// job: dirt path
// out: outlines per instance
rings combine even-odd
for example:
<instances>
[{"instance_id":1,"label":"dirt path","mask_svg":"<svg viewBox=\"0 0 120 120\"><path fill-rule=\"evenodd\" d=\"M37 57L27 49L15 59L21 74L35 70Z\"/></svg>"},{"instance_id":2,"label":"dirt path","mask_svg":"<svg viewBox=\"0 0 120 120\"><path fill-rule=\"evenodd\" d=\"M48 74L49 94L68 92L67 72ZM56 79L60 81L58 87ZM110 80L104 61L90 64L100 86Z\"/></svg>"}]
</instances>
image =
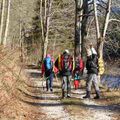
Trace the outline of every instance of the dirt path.
<instances>
[{"instance_id":1,"label":"dirt path","mask_svg":"<svg viewBox=\"0 0 120 120\"><path fill-rule=\"evenodd\" d=\"M77 99L77 98L81 100L82 102L82 106L79 107L82 107L82 115L80 111L79 110L79 114L71 114L67 108L67 107L68 106L62 103L61 104L60 97L57 95L53 93L60 92L60 88L54 88L54 92L46 92L45 88L44 90L43 87L43 81L40 81L40 71L36 70L28 69L30 70L26 70L26 71L30 78L28 82L30 82L29 85L32 85L30 89L27 91L23 91L29 96L33 96L31 97L35 99L35 101L27 99L29 100L26 102L33 104L31 105L36 105L40 107L40 109L46 116L45 118L48 120L117 120L117 118L113 118L112 115L113 117L114 112L111 111L111 107L113 106L102 106L102 105L98 103L93 100L83 100L82 98L84 94L85 96L85 91L81 90L75 91L73 89L72 94L73 92L72 97ZM68 105L69 107L70 105L70 104ZM31 101L33 102L30 102Z\"/></svg>"},{"instance_id":2,"label":"dirt path","mask_svg":"<svg viewBox=\"0 0 120 120\"><path fill-rule=\"evenodd\" d=\"M47 90L43 89L42 84L43 81L41 81L39 76L40 72L35 70L26 70L28 75L29 75L30 78L28 82L27 83L26 88L20 88L20 92L22 93L21 97L23 102L24 102L31 105L36 106L38 106L39 109L38 110L40 109L45 116L44 120L73 120L70 116L68 112L64 109L64 105L60 102L60 97L51 92L47 92L45 91ZM40 117L39 120L42 120Z\"/></svg>"}]
</instances>

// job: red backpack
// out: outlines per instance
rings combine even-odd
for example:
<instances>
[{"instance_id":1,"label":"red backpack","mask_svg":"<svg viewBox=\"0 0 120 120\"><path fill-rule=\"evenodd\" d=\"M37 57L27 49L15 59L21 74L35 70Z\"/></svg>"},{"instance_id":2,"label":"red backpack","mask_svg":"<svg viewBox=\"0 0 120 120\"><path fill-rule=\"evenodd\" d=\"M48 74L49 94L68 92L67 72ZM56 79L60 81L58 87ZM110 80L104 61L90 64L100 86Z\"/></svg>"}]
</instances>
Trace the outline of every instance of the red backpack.
<instances>
[{"instance_id":1,"label":"red backpack","mask_svg":"<svg viewBox=\"0 0 120 120\"><path fill-rule=\"evenodd\" d=\"M84 69L84 63L81 57L80 59L76 59L75 62L75 70L83 71Z\"/></svg>"},{"instance_id":2,"label":"red backpack","mask_svg":"<svg viewBox=\"0 0 120 120\"><path fill-rule=\"evenodd\" d=\"M62 55L61 58L61 69L64 70L72 70L72 60L70 55L64 54L66 55Z\"/></svg>"}]
</instances>

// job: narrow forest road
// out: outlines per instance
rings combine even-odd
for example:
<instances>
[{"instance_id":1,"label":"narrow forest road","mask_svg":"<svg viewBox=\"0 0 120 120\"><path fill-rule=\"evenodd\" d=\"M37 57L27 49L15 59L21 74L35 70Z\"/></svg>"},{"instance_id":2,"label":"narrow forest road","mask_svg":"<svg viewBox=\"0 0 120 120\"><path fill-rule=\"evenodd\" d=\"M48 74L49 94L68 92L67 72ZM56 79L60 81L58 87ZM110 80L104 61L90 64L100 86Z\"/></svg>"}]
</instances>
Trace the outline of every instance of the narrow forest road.
<instances>
[{"instance_id":1,"label":"narrow forest road","mask_svg":"<svg viewBox=\"0 0 120 120\"><path fill-rule=\"evenodd\" d=\"M27 74L29 78L25 86L26 86L26 89L22 90L22 94L24 93L24 97L22 96L22 101L23 101L28 104L35 106L37 106L38 110L43 111L41 112L45 115L43 119L40 114L38 120L117 120L120 118L113 117L114 113L115 106L113 106L101 105L99 101L98 104L96 101L92 100L83 100L82 98L84 94L85 96L85 91L80 90L76 91L72 90L72 97L79 99L82 101L82 104L78 105L76 105L80 107L80 111L76 111L78 112L78 114L73 111L72 112L67 109L67 107L72 105L72 103L70 104L66 104L61 102L60 94L61 92L60 85L59 83L59 87L55 87L53 92L47 92L43 87L45 81L41 80L43 79L40 80L40 71L35 69L26 69L25 71ZM58 81L54 81L54 84L58 84ZM120 108L116 109L120 110ZM55 94L56 92L57 94L57 95ZM118 115L119 113L119 111L118 111Z\"/></svg>"},{"instance_id":2,"label":"narrow forest road","mask_svg":"<svg viewBox=\"0 0 120 120\"><path fill-rule=\"evenodd\" d=\"M31 67L24 69L24 65L19 63L19 51L17 51L17 52L13 50L14 51L8 52L10 54L6 54L6 52L1 53L0 74L1 75L0 80L0 120L119 120L120 118L120 93L118 90L117 95L114 91L115 95L110 92L110 95L108 99L104 99L96 100L92 99L90 100L86 100L82 99L83 95L85 95L85 91L84 89L80 89L76 91L72 89L72 98L68 99L61 100L61 85L60 81L54 80L54 89L53 93L51 92L46 92L46 91L43 87L43 83L46 83L40 77L40 71Z\"/></svg>"}]
</instances>

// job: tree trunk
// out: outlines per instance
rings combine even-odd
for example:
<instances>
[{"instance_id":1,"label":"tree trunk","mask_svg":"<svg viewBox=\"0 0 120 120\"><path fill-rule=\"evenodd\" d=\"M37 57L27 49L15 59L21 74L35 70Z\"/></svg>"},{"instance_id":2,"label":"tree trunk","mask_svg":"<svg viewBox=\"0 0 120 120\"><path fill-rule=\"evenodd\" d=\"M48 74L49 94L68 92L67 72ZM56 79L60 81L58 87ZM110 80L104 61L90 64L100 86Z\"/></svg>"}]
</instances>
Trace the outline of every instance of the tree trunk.
<instances>
[{"instance_id":1,"label":"tree trunk","mask_svg":"<svg viewBox=\"0 0 120 120\"><path fill-rule=\"evenodd\" d=\"M0 24L1 26L1 22L2 10L2 6L3 0L2 0L0 6Z\"/></svg>"},{"instance_id":2,"label":"tree trunk","mask_svg":"<svg viewBox=\"0 0 120 120\"><path fill-rule=\"evenodd\" d=\"M85 42L87 34L87 22L89 13L88 12L88 0L84 0L83 7L84 8L83 11L83 18L82 19L81 32L82 30L81 35L81 56L83 57L84 56L85 48Z\"/></svg>"},{"instance_id":3,"label":"tree trunk","mask_svg":"<svg viewBox=\"0 0 120 120\"><path fill-rule=\"evenodd\" d=\"M2 44L3 38L3 31L4 21L5 9L5 0L3 0L2 3L2 13L1 18L1 22L0 26L1 24L0 29L0 44Z\"/></svg>"},{"instance_id":4,"label":"tree trunk","mask_svg":"<svg viewBox=\"0 0 120 120\"><path fill-rule=\"evenodd\" d=\"M84 51L85 46L84 43L85 45L85 40L87 35L87 31L86 29L87 25L88 13L88 0L83 0L79 1L81 0L76 0L75 3L75 9L76 7L75 11L76 9L75 13L76 17L75 15L75 56L81 56L85 55L83 54L85 50Z\"/></svg>"},{"instance_id":5,"label":"tree trunk","mask_svg":"<svg viewBox=\"0 0 120 120\"><path fill-rule=\"evenodd\" d=\"M98 57L101 59L103 59L103 47L105 38L101 37L102 38L97 39L97 49Z\"/></svg>"},{"instance_id":6,"label":"tree trunk","mask_svg":"<svg viewBox=\"0 0 120 120\"><path fill-rule=\"evenodd\" d=\"M10 8L11 0L8 0L8 4L7 13L7 18L6 23L5 34L3 42L3 45L6 46L7 42L8 31L9 29L10 16Z\"/></svg>"},{"instance_id":7,"label":"tree trunk","mask_svg":"<svg viewBox=\"0 0 120 120\"><path fill-rule=\"evenodd\" d=\"M102 38L103 37L105 37L108 26L109 22L110 15L111 9L111 0L108 0L108 6L106 11L105 20L103 26Z\"/></svg>"},{"instance_id":8,"label":"tree trunk","mask_svg":"<svg viewBox=\"0 0 120 120\"><path fill-rule=\"evenodd\" d=\"M96 31L97 45L97 50L98 56L99 58L103 58L103 40L100 34L100 30L98 18L97 7L96 0L93 0L93 5L94 13L95 23Z\"/></svg>"},{"instance_id":9,"label":"tree trunk","mask_svg":"<svg viewBox=\"0 0 120 120\"><path fill-rule=\"evenodd\" d=\"M79 54L79 43L78 45L79 40L78 42L79 38L78 39L79 36L78 32L77 28L78 30L77 25L77 18L78 14L77 16L78 11L77 6L78 6L78 2L76 0L75 3L75 51L74 49L75 56L78 56Z\"/></svg>"},{"instance_id":10,"label":"tree trunk","mask_svg":"<svg viewBox=\"0 0 120 120\"><path fill-rule=\"evenodd\" d=\"M98 41L100 38L100 31L98 18L97 14L98 16L97 9L96 0L93 0L93 4L94 14L95 20L96 30L96 34Z\"/></svg>"},{"instance_id":11,"label":"tree trunk","mask_svg":"<svg viewBox=\"0 0 120 120\"><path fill-rule=\"evenodd\" d=\"M46 28L46 34L44 44L44 52L43 57L45 58L47 53L48 41L49 30L50 18L51 10L52 4L52 0L48 0L48 13L46 17L47 17Z\"/></svg>"},{"instance_id":12,"label":"tree trunk","mask_svg":"<svg viewBox=\"0 0 120 120\"><path fill-rule=\"evenodd\" d=\"M43 16L46 17L43 15L43 0L40 0L40 21L41 25L42 37L42 41L41 48L42 46L41 53L41 60L43 60L44 56L44 46L45 36L44 31L45 23L44 25L44 19L46 19L46 18L43 19ZM46 0L45 1L45 5L46 7ZM45 9L46 9L47 8L45 8Z\"/></svg>"},{"instance_id":13,"label":"tree trunk","mask_svg":"<svg viewBox=\"0 0 120 120\"><path fill-rule=\"evenodd\" d=\"M81 35L82 31L81 32L82 21L83 9L82 8L83 4L83 0L80 1L76 0L75 3L75 55L76 57L80 55L81 53L81 45L82 39Z\"/></svg>"}]
</instances>

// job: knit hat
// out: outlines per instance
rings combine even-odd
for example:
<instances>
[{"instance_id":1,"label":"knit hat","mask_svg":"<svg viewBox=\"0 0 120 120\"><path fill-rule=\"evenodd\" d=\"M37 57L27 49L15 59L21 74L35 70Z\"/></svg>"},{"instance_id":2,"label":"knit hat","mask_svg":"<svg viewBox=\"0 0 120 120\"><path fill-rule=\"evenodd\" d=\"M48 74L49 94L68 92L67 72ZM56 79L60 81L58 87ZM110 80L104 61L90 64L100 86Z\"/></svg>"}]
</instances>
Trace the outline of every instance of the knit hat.
<instances>
[{"instance_id":1,"label":"knit hat","mask_svg":"<svg viewBox=\"0 0 120 120\"><path fill-rule=\"evenodd\" d=\"M64 54L69 54L69 52L66 48L63 53Z\"/></svg>"},{"instance_id":2,"label":"knit hat","mask_svg":"<svg viewBox=\"0 0 120 120\"><path fill-rule=\"evenodd\" d=\"M48 54L45 56L50 58L51 56L52 55Z\"/></svg>"},{"instance_id":3,"label":"knit hat","mask_svg":"<svg viewBox=\"0 0 120 120\"><path fill-rule=\"evenodd\" d=\"M69 50L65 49L65 52L69 54Z\"/></svg>"}]
</instances>

